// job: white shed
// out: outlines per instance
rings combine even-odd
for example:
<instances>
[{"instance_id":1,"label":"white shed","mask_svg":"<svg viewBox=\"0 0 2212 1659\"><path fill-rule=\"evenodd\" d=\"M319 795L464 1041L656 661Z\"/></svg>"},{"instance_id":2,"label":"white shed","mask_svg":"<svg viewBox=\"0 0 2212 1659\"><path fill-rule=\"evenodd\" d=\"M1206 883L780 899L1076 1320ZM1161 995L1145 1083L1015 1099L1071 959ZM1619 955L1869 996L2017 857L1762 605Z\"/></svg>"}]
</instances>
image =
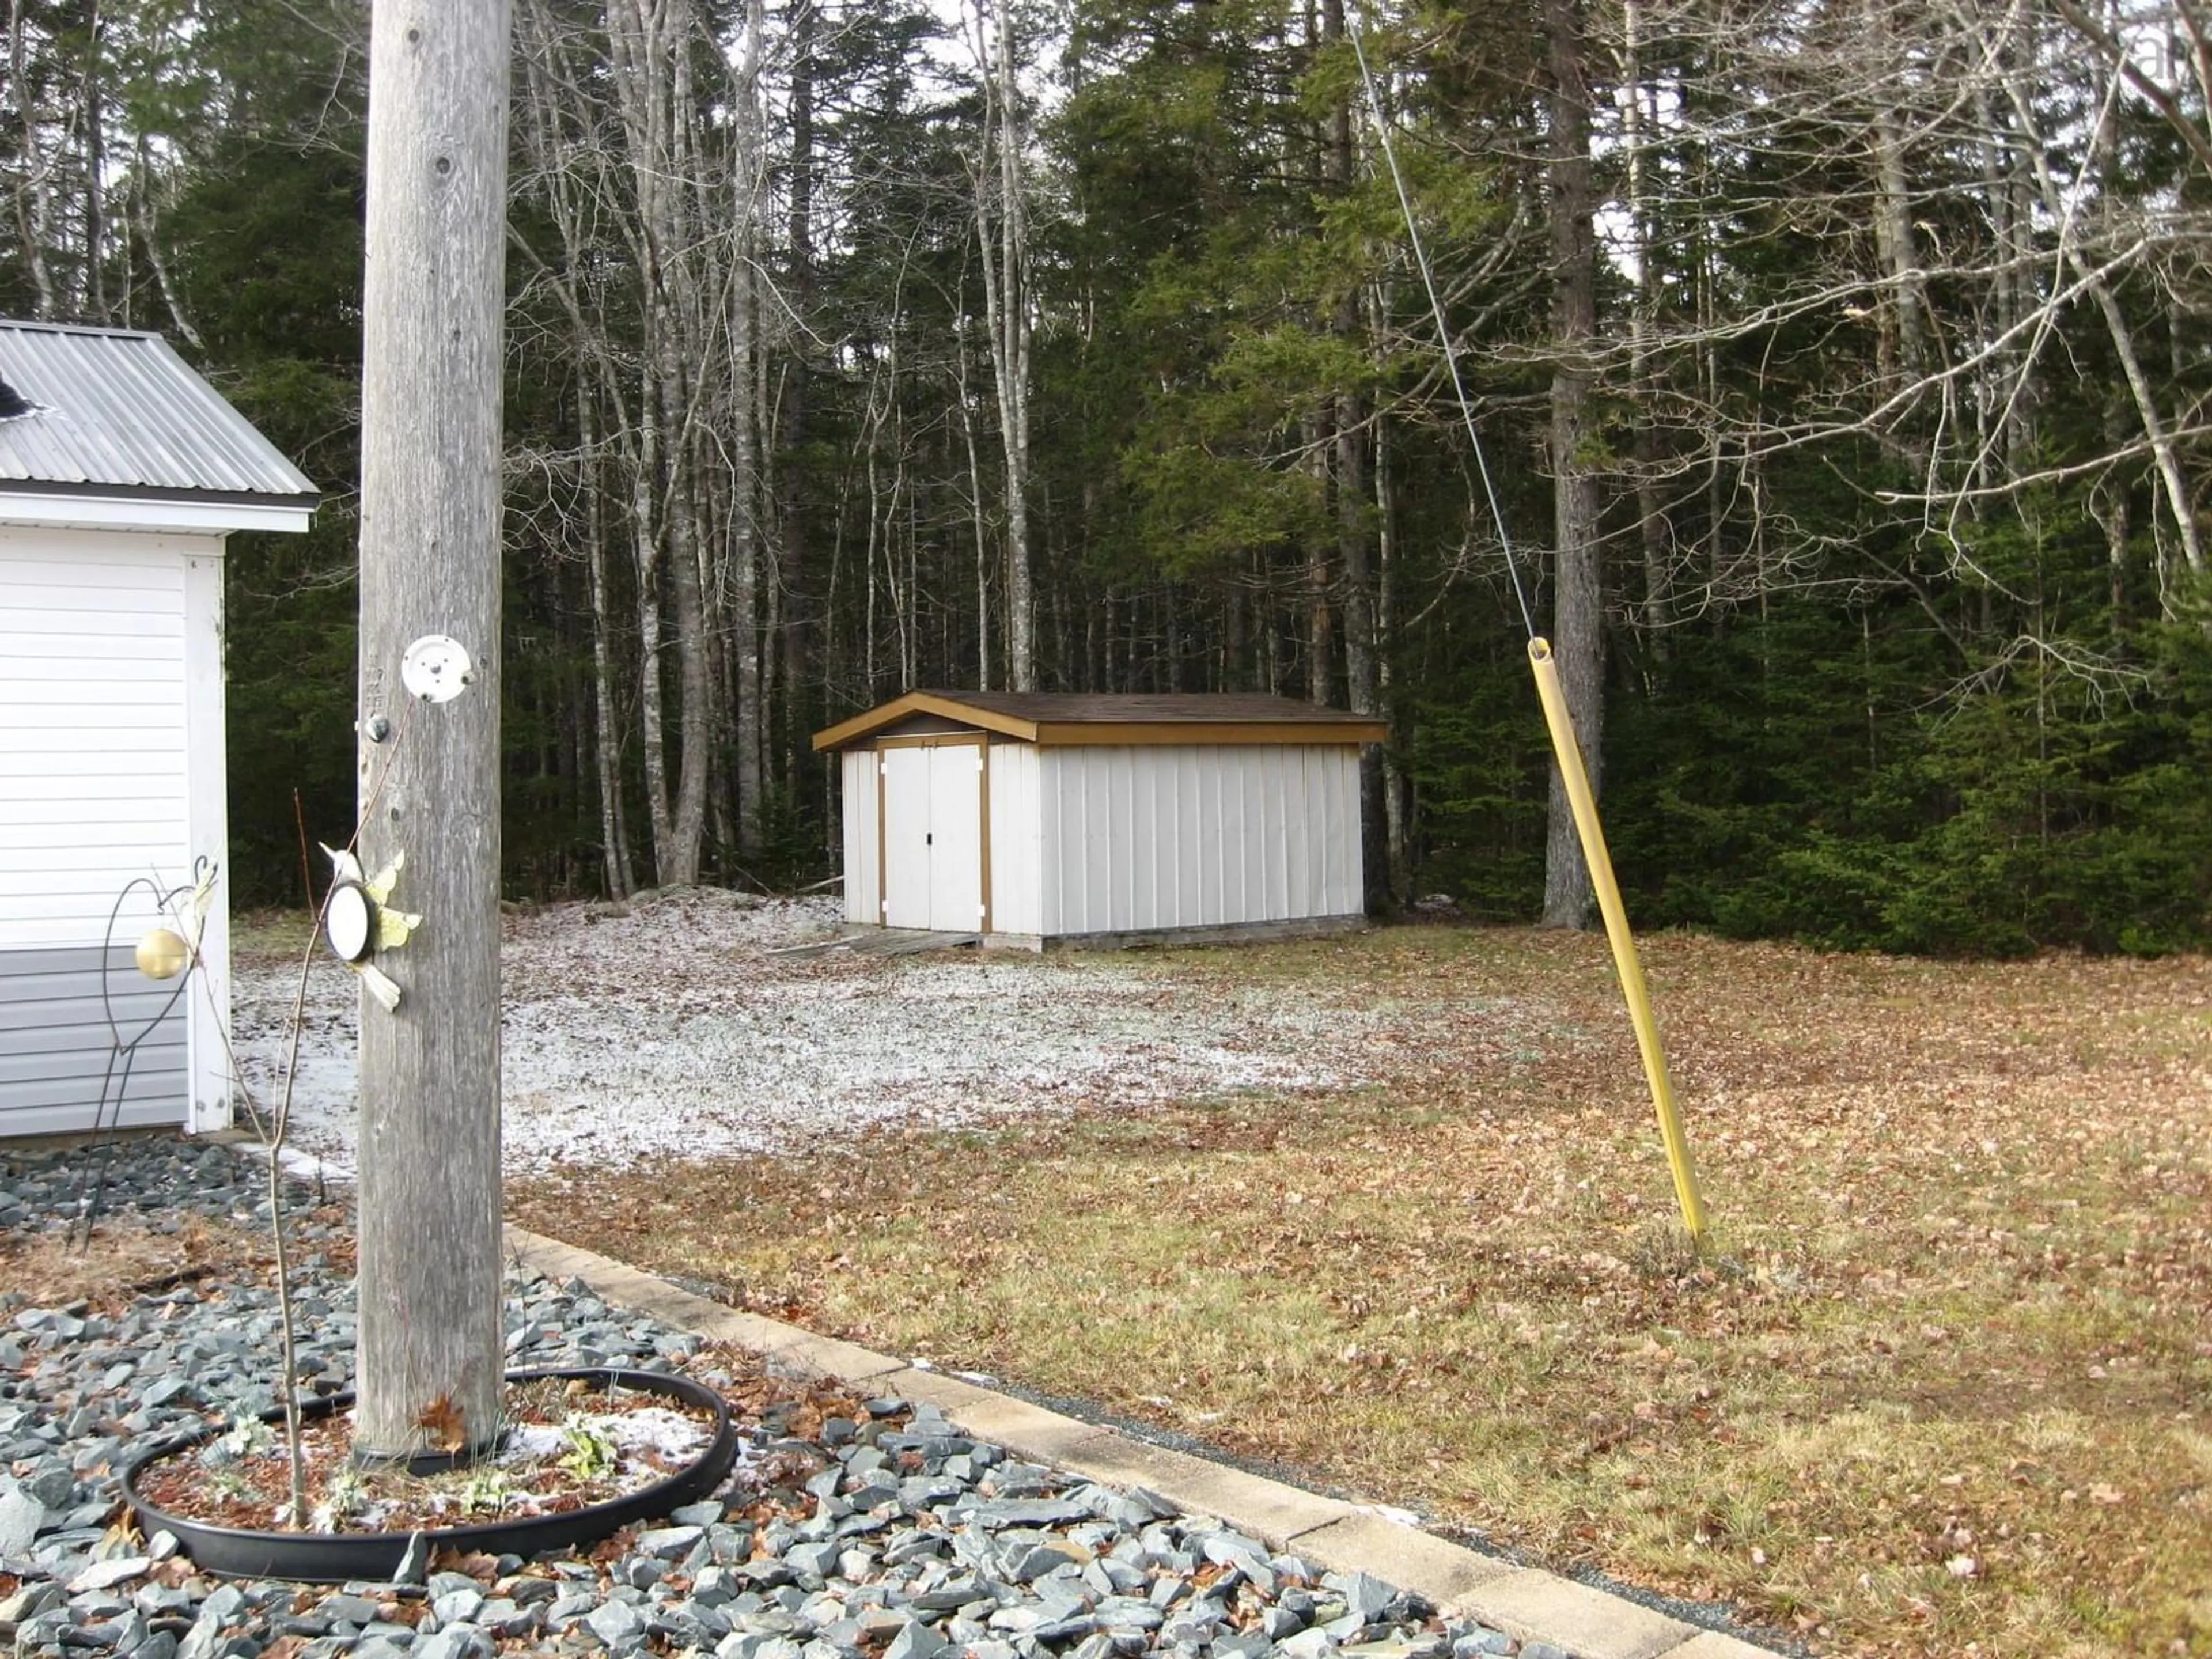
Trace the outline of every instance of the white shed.
<instances>
[{"instance_id":1,"label":"white shed","mask_svg":"<svg viewBox=\"0 0 2212 1659\"><path fill-rule=\"evenodd\" d=\"M317 498L311 483L155 334L0 320L0 1136L88 1130L96 1123L218 1128L229 1124L228 919L222 879L226 846L222 608L225 537L237 529L305 531ZM132 946L160 919L151 891L190 885L200 860L217 878L203 936L204 969L179 996L136 971Z\"/></svg>"},{"instance_id":2,"label":"white shed","mask_svg":"<svg viewBox=\"0 0 2212 1659\"><path fill-rule=\"evenodd\" d=\"M1105 944L1151 937L1233 937L1357 924L1364 902L1358 765L1360 745L1384 738L1383 722L1281 697L1231 694L1113 696L915 691L815 735L815 749L841 754L846 915L851 923L981 935L984 943L1039 948L1046 943Z\"/></svg>"}]
</instances>

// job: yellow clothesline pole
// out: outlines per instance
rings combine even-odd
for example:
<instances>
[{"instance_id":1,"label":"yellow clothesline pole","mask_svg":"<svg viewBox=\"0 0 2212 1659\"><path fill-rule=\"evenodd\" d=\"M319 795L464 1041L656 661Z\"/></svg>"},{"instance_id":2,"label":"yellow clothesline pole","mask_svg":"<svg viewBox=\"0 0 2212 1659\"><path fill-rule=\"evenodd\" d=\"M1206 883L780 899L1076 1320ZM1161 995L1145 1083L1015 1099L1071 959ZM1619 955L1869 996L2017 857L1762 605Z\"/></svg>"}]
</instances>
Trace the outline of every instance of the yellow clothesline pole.
<instances>
[{"instance_id":1,"label":"yellow clothesline pole","mask_svg":"<svg viewBox=\"0 0 2212 1659\"><path fill-rule=\"evenodd\" d=\"M1686 1139L1674 1098L1646 985L1551 648L1545 638L1530 637L1528 649L1538 691L1632 1020L1657 1115L1684 1223L1693 1243L1702 1244L1707 1224Z\"/></svg>"}]
</instances>

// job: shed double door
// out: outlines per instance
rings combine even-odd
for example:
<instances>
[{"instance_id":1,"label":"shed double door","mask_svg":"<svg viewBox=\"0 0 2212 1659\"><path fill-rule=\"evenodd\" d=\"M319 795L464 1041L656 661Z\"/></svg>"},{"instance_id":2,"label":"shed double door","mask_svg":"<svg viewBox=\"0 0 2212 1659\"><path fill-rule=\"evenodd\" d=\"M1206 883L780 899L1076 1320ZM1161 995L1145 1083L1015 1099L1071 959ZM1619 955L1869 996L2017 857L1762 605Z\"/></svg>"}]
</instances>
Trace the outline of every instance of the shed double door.
<instances>
[{"instance_id":1,"label":"shed double door","mask_svg":"<svg viewBox=\"0 0 2212 1659\"><path fill-rule=\"evenodd\" d=\"M984 809L985 754L981 743L965 739L938 743L896 744L882 750L882 804L884 926L975 933L986 927Z\"/></svg>"}]
</instances>

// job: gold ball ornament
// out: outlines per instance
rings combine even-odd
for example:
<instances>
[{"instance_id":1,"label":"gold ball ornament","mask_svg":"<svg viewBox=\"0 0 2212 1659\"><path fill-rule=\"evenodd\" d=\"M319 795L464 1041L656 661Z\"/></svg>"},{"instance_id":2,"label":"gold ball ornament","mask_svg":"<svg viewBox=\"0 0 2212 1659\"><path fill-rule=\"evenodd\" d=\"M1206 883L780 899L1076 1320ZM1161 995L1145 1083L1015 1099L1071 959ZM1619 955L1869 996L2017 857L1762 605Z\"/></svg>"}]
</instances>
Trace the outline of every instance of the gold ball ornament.
<instances>
[{"instance_id":1,"label":"gold ball ornament","mask_svg":"<svg viewBox=\"0 0 2212 1659\"><path fill-rule=\"evenodd\" d=\"M155 981L169 981L185 971L191 963L191 950L186 941L173 929L159 927L149 931L137 943L135 951L136 964L143 974Z\"/></svg>"}]
</instances>

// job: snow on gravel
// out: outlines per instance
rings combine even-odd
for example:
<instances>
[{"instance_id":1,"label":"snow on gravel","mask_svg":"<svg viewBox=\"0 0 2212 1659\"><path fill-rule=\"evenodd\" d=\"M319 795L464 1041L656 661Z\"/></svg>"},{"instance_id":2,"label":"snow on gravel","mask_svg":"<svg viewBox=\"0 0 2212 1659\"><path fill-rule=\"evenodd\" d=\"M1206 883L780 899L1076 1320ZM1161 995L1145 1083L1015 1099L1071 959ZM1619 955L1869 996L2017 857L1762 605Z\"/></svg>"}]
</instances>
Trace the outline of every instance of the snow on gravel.
<instances>
[{"instance_id":1,"label":"snow on gravel","mask_svg":"<svg viewBox=\"0 0 2212 1659\"><path fill-rule=\"evenodd\" d=\"M1340 1087L1370 1079L1375 1020L1301 985L1162 978L1127 957L957 951L907 957L778 956L779 948L833 938L842 927L836 899L756 900L708 889L647 896L627 907L563 903L508 918L503 950L503 1145L510 1171L668 1155L700 1158L793 1149L884 1126L951 1127L1012 1113L1118 1107L1235 1091ZM324 957L312 969L293 1106L290 1144L342 1175L352 1167L358 991L351 974ZM299 964L241 961L234 973L234 1019L241 1066L256 1101L273 1100L282 1075ZM404 984L404 951L390 969Z\"/></svg>"}]
</instances>

